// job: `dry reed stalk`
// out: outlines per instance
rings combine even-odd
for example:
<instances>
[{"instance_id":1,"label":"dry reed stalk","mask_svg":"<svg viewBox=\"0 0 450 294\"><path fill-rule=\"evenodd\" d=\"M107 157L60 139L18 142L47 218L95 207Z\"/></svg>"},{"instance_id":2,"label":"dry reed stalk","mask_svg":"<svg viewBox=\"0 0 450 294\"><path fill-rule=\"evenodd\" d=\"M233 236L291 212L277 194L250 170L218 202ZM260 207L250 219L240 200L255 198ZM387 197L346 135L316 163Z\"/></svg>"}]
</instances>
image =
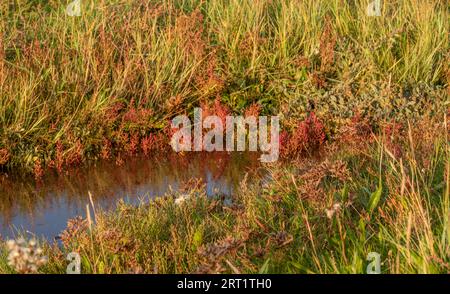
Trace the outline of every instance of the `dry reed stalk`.
<instances>
[{"instance_id":1,"label":"dry reed stalk","mask_svg":"<svg viewBox=\"0 0 450 294\"><path fill-rule=\"evenodd\" d=\"M3 34L0 28L0 84L2 84L5 76L6 76L4 72L5 72L4 68L5 52L4 47Z\"/></svg>"},{"instance_id":2,"label":"dry reed stalk","mask_svg":"<svg viewBox=\"0 0 450 294\"><path fill-rule=\"evenodd\" d=\"M86 204L86 213L89 229L91 232L92 230L92 220L90 212L89 204Z\"/></svg>"}]
</instances>

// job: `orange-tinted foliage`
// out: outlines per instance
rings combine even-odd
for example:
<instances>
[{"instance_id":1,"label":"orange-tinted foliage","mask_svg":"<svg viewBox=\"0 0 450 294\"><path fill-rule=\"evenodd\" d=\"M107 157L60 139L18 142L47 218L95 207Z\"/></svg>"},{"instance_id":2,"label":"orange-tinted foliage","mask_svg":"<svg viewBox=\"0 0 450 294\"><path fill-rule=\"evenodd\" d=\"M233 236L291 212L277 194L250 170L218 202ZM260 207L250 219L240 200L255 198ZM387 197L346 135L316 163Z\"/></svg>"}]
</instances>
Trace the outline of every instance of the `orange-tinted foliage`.
<instances>
[{"instance_id":1,"label":"orange-tinted foliage","mask_svg":"<svg viewBox=\"0 0 450 294\"><path fill-rule=\"evenodd\" d=\"M7 149L3 148L0 148L0 166L6 164L8 161L10 157L10 155Z\"/></svg>"},{"instance_id":2,"label":"orange-tinted foliage","mask_svg":"<svg viewBox=\"0 0 450 294\"><path fill-rule=\"evenodd\" d=\"M33 170L35 178L38 182L41 179L44 174L44 171L41 164L40 160L36 160L34 166L34 170Z\"/></svg>"},{"instance_id":3,"label":"orange-tinted foliage","mask_svg":"<svg viewBox=\"0 0 450 294\"><path fill-rule=\"evenodd\" d=\"M320 120L316 116L312 111L307 118L299 123L293 133L289 135L287 132L282 132L280 136L280 148L282 156L296 156L302 154L306 152L312 152L318 150L325 142L326 137L325 133L324 126Z\"/></svg>"}]
</instances>

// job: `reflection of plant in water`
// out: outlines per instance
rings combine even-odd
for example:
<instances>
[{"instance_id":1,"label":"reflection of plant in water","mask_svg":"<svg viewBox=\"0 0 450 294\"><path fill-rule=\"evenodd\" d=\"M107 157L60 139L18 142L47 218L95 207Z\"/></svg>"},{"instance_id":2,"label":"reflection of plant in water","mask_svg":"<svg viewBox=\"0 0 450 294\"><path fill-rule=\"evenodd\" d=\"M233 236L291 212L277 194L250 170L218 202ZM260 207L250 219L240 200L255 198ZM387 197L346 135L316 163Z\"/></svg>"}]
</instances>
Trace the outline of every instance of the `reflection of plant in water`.
<instances>
[{"instance_id":1,"label":"reflection of plant in water","mask_svg":"<svg viewBox=\"0 0 450 294\"><path fill-rule=\"evenodd\" d=\"M44 173L44 171L42 167L41 162L39 159L37 159L34 164L34 173L35 179L39 181L42 177Z\"/></svg>"},{"instance_id":2,"label":"reflection of plant in water","mask_svg":"<svg viewBox=\"0 0 450 294\"><path fill-rule=\"evenodd\" d=\"M256 154L245 154L241 156L233 156L224 152L219 154L208 153L179 155L171 154L159 157L150 156L146 157L123 157L123 166L118 168L114 162L100 161L95 165L78 168L73 168L62 174L55 172L45 175L37 186L32 177L11 174L7 177L0 177L0 225L7 236L9 232L9 225L15 225L13 216L18 216L27 223L36 220L53 208L56 203L63 201L70 207L84 207L88 190L92 191L95 197L94 201L103 207L113 207L118 198L124 197L123 190L128 191L127 196L147 196L151 197L164 194L170 184L174 188L179 183L183 183L194 177L215 187L224 187L226 192L230 188L237 187L243 172L255 170L260 166ZM61 221L61 230L72 215L63 216L63 212ZM149 195L136 195L139 191L149 191ZM50 234L59 234L58 230ZM212 175L208 180L207 175ZM27 225L23 224L28 230Z\"/></svg>"}]
</instances>

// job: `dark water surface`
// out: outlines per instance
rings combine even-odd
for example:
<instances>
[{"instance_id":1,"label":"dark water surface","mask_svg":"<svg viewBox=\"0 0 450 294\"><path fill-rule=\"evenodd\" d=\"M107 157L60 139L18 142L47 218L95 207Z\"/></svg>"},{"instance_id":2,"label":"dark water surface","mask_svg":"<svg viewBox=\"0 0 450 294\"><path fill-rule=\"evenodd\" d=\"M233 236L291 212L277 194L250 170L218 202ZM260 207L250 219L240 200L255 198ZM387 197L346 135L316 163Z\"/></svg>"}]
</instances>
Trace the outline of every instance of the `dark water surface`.
<instances>
[{"instance_id":1,"label":"dark water surface","mask_svg":"<svg viewBox=\"0 0 450 294\"><path fill-rule=\"evenodd\" d=\"M88 191L92 194L95 205L104 209L113 209L118 200L122 199L127 203L135 204L143 200L147 200L157 196L162 196L171 189L175 191L179 189L191 179L201 179L205 185L207 196L222 195L228 196L233 193L247 172L251 175L257 172L259 166L258 155L253 153L222 153L212 154L198 153L193 155L185 156L177 155L151 158L141 157L127 158L122 166L118 166L110 162L101 162L73 169L61 175L51 174L44 177L41 183L36 183L32 176L0 176L0 235L5 239L14 237L18 231L52 240L66 227L67 220L76 216L86 216L86 206L89 202Z\"/></svg>"}]
</instances>

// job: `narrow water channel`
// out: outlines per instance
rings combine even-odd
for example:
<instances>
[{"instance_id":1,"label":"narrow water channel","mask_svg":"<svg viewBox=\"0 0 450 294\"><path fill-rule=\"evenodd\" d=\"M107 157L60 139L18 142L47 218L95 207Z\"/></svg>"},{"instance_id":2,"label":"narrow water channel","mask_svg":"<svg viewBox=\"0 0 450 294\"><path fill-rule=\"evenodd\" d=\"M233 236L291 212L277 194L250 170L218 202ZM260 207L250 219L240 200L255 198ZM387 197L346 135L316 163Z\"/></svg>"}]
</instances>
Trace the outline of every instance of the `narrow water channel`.
<instances>
[{"instance_id":1,"label":"narrow water channel","mask_svg":"<svg viewBox=\"0 0 450 294\"><path fill-rule=\"evenodd\" d=\"M90 191L96 206L105 209L114 209L116 203L120 199L127 203L135 204L141 201L147 201L154 197L162 196L171 189L176 191L191 179L202 179L208 196L221 195L230 196L235 190L247 171L251 174L256 173L259 166L258 155L253 153L228 153L206 154L200 153L187 156L141 157L127 158L120 167L111 162L98 162L72 169L62 174L51 173L47 175L38 184L32 176L9 175L0 175L0 234L3 239L12 238L20 232L52 240L65 228L68 219L78 216L85 216L86 206L89 202L88 193Z\"/></svg>"}]
</instances>

